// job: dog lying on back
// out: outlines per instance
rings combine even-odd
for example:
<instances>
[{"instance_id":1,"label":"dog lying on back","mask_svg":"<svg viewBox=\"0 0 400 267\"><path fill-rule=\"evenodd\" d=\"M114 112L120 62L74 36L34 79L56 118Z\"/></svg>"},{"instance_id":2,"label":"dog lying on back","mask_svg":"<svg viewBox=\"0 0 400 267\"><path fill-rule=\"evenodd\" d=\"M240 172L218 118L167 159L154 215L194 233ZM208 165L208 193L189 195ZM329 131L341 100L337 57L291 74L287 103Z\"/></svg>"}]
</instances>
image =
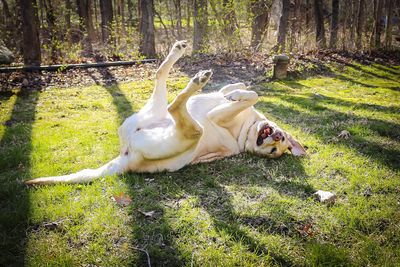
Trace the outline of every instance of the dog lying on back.
<instances>
[{"instance_id":1,"label":"dog lying on back","mask_svg":"<svg viewBox=\"0 0 400 267\"><path fill-rule=\"evenodd\" d=\"M141 110L126 119L118 131L121 146L120 155L100 168L94 169L87 169L68 175L39 178L27 181L26 184L32 185L62 183L86 183L100 177L127 172L148 172L175 171L187 165L203 162L208 162L244 152L249 152L275 159L280 156L288 149L295 156L306 155L305 149L292 136L284 131L258 111L253 106L259 100L256 92L247 90L243 83L230 84L214 93L193 95L207 83L212 74L211 70L201 71L196 74L172 102L168 105L166 82L170 71L174 63L183 55L187 45L186 41L178 41L174 45L167 57L157 70L154 90L149 100Z\"/></svg>"}]
</instances>

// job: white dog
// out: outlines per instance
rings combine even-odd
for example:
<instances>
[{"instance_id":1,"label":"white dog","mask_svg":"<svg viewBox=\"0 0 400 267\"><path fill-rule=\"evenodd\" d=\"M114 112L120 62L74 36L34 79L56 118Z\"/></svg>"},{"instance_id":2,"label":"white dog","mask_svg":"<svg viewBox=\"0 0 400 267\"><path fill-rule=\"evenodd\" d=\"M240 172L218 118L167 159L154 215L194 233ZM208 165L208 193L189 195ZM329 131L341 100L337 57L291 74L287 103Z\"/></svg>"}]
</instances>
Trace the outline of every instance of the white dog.
<instances>
[{"instance_id":1,"label":"white dog","mask_svg":"<svg viewBox=\"0 0 400 267\"><path fill-rule=\"evenodd\" d=\"M137 113L126 119L118 131L121 145L120 155L116 158L98 169L86 169L72 174L60 176L39 178L27 181L28 185L61 183L85 183L106 175L119 174L129 171L140 172L176 171L188 164L207 162L241 153L246 151L273 158L280 157L288 148L294 156L306 155L305 150L298 142L259 112L252 106L257 102L258 96L256 92L247 90L243 83L231 84L224 87L217 92L192 96L196 92L200 90L208 81L212 74L211 70L198 72L190 81L184 90L179 93L172 103L168 105L166 82L169 73L173 65L183 54L187 45L185 41L180 41L175 43L169 54L157 71L154 91L145 106Z\"/></svg>"}]
</instances>

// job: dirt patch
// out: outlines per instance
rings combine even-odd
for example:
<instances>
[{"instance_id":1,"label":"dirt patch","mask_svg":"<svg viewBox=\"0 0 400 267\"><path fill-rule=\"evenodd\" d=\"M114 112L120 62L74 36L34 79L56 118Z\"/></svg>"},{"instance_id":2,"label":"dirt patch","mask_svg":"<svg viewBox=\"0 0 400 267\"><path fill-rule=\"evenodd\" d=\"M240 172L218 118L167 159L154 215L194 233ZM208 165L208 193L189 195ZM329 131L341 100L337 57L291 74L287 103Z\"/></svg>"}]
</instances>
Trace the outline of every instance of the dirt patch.
<instances>
[{"instance_id":1,"label":"dirt patch","mask_svg":"<svg viewBox=\"0 0 400 267\"><path fill-rule=\"evenodd\" d=\"M96 84L101 85L111 85L117 83L153 79L160 62L155 63L149 63L132 66L127 66L103 68L77 69L60 72L51 72L47 71L37 72L26 72L0 73L0 92L9 91L15 89L36 90L42 90L53 87L66 88L70 87L85 86ZM232 83L243 82L248 85L253 85L263 81L268 81L273 67L272 56L267 54L260 54L236 55L219 53L211 55L186 56L180 59L171 73L171 77L192 76L200 70L212 69L214 74L211 80L203 90L210 91L218 89L227 84ZM319 51L305 54L290 54L289 75L294 76L309 76L330 72L325 64L334 62L343 65L349 64L354 61L367 65L376 63L384 65L400 65L400 51L384 52L358 53L325 51Z\"/></svg>"}]
</instances>

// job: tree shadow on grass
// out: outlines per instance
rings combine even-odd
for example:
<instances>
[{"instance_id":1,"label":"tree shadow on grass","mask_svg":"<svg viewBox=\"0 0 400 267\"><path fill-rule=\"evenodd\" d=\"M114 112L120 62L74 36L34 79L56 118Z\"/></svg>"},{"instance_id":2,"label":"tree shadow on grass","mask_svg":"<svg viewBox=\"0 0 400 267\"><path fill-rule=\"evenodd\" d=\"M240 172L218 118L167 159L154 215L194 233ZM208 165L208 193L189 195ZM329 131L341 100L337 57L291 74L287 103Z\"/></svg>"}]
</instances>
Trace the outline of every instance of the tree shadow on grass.
<instances>
[{"instance_id":1,"label":"tree shadow on grass","mask_svg":"<svg viewBox=\"0 0 400 267\"><path fill-rule=\"evenodd\" d=\"M117 112L119 116L120 121L119 122L120 124L128 117L134 113L133 109L131 104L119 86L116 78L107 68L103 68L98 70L102 77L102 82L95 76L90 71L86 70L87 74L91 77L96 84L97 85L103 86L112 97L114 106L117 108Z\"/></svg>"},{"instance_id":2,"label":"tree shadow on grass","mask_svg":"<svg viewBox=\"0 0 400 267\"><path fill-rule=\"evenodd\" d=\"M355 78L350 75L352 74L346 74L344 70L342 73L335 71L331 70L333 69L328 68L324 62L320 61L313 61L309 59L304 59L304 61L314 66L319 70L323 70L325 73L319 73L311 72L304 74L299 74L303 78L314 77L315 75L319 75L324 74L322 75L333 77L340 80L344 82L350 82L357 85L364 87L371 88L378 88L383 87L373 84L369 84L367 80L360 81L360 80ZM344 66L347 66L348 68L352 68L363 73L363 75L359 75L364 78L377 78L382 80L389 81L392 83L397 83L398 80L385 76L373 73L358 66L351 63L346 62L342 62ZM395 85L396 86L389 86L385 85L384 87L392 90L399 91L399 86ZM333 58L334 63L338 59Z\"/></svg>"},{"instance_id":3,"label":"tree shadow on grass","mask_svg":"<svg viewBox=\"0 0 400 267\"><path fill-rule=\"evenodd\" d=\"M39 92L34 92L26 93L21 91L17 94L17 98L12 111L10 120L6 121L6 129L0 141L0 241L0 266L23 266L24 262L26 247L27 230L29 222L29 211L30 207L29 198L29 190L20 182L26 178L30 178L30 157L32 149L31 139L32 127L34 121ZM7 99L0 96L2 101Z\"/></svg>"},{"instance_id":4,"label":"tree shadow on grass","mask_svg":"<svg viewBox=\"0 0 400 267\"><path fill-rule=\"evenodd\" d=\"M271 188L277 191L284 196L288 195L301 197L301 199L315 190L303 180L306 176L300 159L293 158L289 154L283 157L283 162L277 169L274 165L276 160L263 159L255 156L243 155L236 157L241 157L255 164L260 161L264 161L262 168L260 175L251 177L254 173L254 164L233 167L234 170L227 172L228 158L222 162L218 162L208 163L206 168L208 171L195 189L187 184L183 185L189 194L198 195L202 207L210 216L217 231L221 233L226 233L232 238L228 242L240 243L246 247L249 252L255 254L261 258L265 258L272 263L282 266L289 266L294 264L291 259L279 251L274 251L255 237L249 234L248 230L250 228L262 234L276 234L286 236L289 234L295 234L294 226L301 223L295 217L288 212L286 208L275 202L275 209L276 213L271 216L255 214L253 215L242 215L237 212L233 204L232 193L227 190L227 186L232 186L239 189L242 192L246 192L242 188L258 186L264 188ZM263 202L265 196L262 194L254 197L251 201ZM296 182L292 179L290 173L302 181ZM273 175L269 170L274 169ZM295 184L300 186L292 186ZM289 160L292 165L289 165Z\"/></svg>"},{"instance_id":5,"label":"tree shadow on grass","mask_svg":"<svg viewBox=\"0 0 400 267\"><path fill-rule=\"evenodd\" d=\"M331 97L324 95L321 95L317 96L321 99L321 103L334 104L339 106L348 107L352 107L356 109L361 109L370 111L374 112L375 111L382 112L388 114L394 114L400 112L400 107L399 105L395 106L385 106L374 104L364 103L360 103L333 97ZM316 96L311 94L307 94L307 96L311 99L315 98ZM396 104L398 103L393 103Z\"/></svg>"},{"instance_id":6,"label":"tree shadow on grass","mask_svg":"<svg viewBox=\"0 0 400 267\"><path fill-rule=\"evenodd\" d=\"M395 81L393 82L398 82L398 80L393 79L387 75L383 75L373 72L353 63L349 61L345 61L332 57L330 57L331 59L336 61L348 67L361 72L368 77L368 76L371 78L376 78L386 80ZM371 65L369 66L379 70L380 69L376 67L379 65ZM383 71L392 73L386 67ZM399 73L394 74L396 75L400 75Z\"/></svg>"},{"instance_id":7,"label":"tree shadow on grass","mask_svg":"<svg viewBox=\"0 0 400 267\"><path fill-rule=\"evenodd\" d=\"M262 262L282 266L292 266L298 264L296 260L290 257L287 251L283 251L272 248L260 238L270 235L296 239L302 238L298 230L308 223L313 223L312 219L299 219L297 215L292 214L285 201L280 201L274 198L268 198L264 191L269 188L276 191L284 198L288 197L298 199L302 201L311 196L315 189L308 184L302 160L289 155L282 156L280 164L277 164L279 160L269 160L250 155L239 155L231 158L204 164L188 166L177 172L168 174L167 183L165 179L167 174L146 174L155 178L155 183L159 185L160 190L153 192L159 198L173 199L179 203L182 195L191 196L199 199L199 207L205 211L210 216L211 224L219 236L225 239L222 243L225 251L228 251L239 244L250 253L257 256L256 262ZM247 195L249 187L262 187L261 193L252 196L248 196L239 205L248 205L247 201L261 205L268 205L267 213L263 212L259 213L258 209L253 209L250 213L237 210L233 194L238 193ZM206 242L210 246L222 246L216 239L210 238L199 242ZM304 240L304 246L313 241L318 248L325 246L314 239ZM204 244L194 244L200 241L193 241L191 249L196 255L197 245L204 246ZM179 239L180 230L174 235L170 235L170 243L174 243L174 238ZM190 257L182 258L182 263L188 265ZM207 264L194 258L194 262L198 264ZM202 231L205 229L190 229L195 232ZM313 255L318 259L322 255ZM154 201L154 196L147 201ZM231 192L231 187L236 192ZM346 261L345 256L341 260ZM332 255L337 252L332 251Z\"/></svg>"},{"instance_id":8,"label":"tree shadow on grass","mask_svg":"<svg viewBox=\"0 0 400 267\"><path fill-rule=\"evenodd\" d=\"M393 75L397 75L400 76L400 70L395 68L383 65L374 64L373 67L379 70L386 72L388 72Z\"/></svg>"},{"instance_id":9,"label":"tree shadow on grass","mask_svg":"<svg viewBox=\"0 0 400 267\"><path fill-rule=\"evenodd\" d=\"M163 216L163 207L161 204L160 195L156 194L150 190L143 193L138 189L138 183L141 187L147 183L144 181L147 176L146 174L126 174L122 176L129 188L129 193L132 197L133 203L132 219L134 223L132 229L132 246L141 249L148 251L151 260L152 266L179 266L183 265L183 257L175 247L172 237L174 232ZM119 116L120 124L134 112L131 104L121 89L116 79L108 69L102 69L100 72L102 76L101 81L90 72L87 72L97 85L103 86L112 97L113 103L117 110ZM147 255L140 250L136 250L139 256L135 266L147 266ZM151 220L147 219L139 210L143 211L156 210L158 214L157 219Z\"/></svg>"}]
</instances>

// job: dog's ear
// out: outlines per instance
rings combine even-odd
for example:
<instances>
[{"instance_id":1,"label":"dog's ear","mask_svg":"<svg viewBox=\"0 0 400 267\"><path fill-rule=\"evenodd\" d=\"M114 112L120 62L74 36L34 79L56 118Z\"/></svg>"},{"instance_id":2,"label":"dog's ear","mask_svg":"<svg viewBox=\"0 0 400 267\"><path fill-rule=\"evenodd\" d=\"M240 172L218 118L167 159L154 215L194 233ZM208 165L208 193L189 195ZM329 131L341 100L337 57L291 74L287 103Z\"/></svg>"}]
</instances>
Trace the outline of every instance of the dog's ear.
<instances>
[{"instance_id":1,"label":"dog's ear","mask_svg":"<svg viewBox=\"0 0 400 267\"><path fill-rule=\"evenodd\" d=\"M288 139L290 143L289 149L294 156L303 156L307 154L307 153L301 144L296 140L289 134L287 134Z\"/></svg>"}]
</instances>

